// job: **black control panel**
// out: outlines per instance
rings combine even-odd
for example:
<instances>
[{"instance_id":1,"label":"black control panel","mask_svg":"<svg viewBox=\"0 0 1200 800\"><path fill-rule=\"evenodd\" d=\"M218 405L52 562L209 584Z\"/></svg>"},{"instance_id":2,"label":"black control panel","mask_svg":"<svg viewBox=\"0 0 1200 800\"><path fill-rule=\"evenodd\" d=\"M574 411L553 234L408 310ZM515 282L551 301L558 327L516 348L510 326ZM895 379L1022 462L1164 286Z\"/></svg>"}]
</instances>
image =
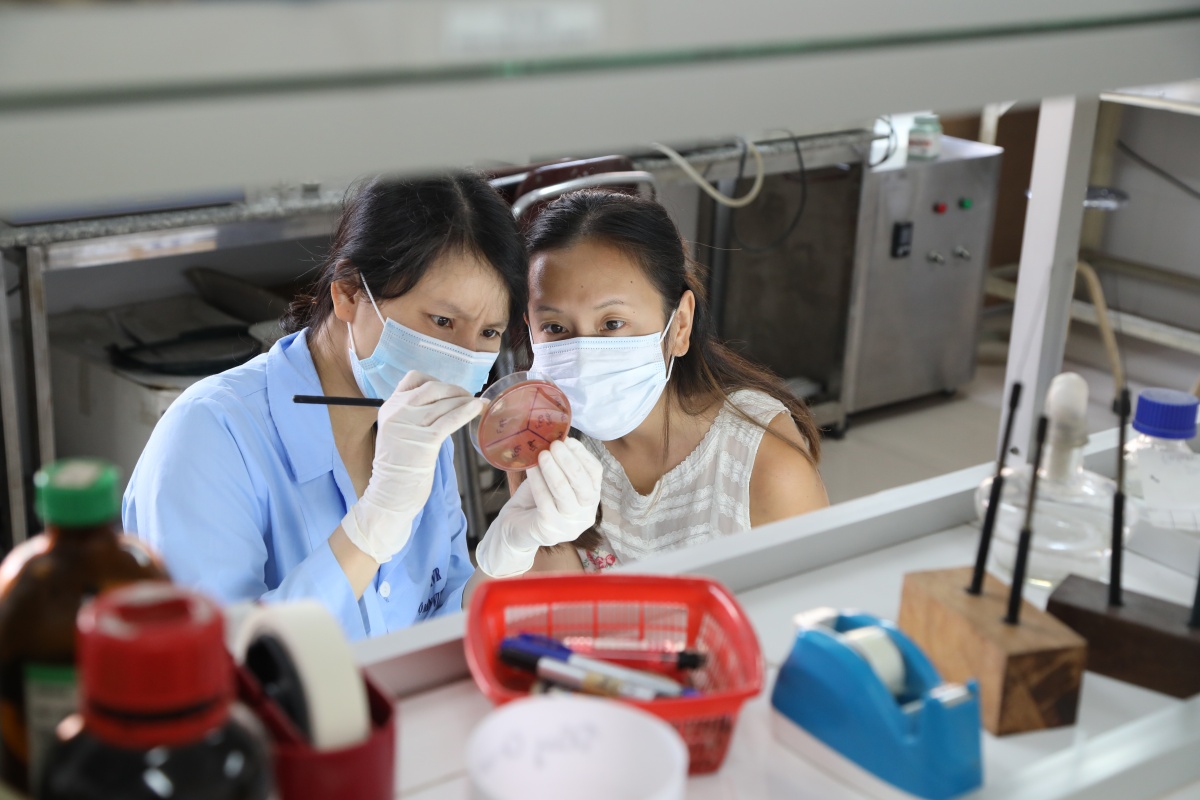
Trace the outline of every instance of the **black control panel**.
<instances>
[{"instance_id":1,"label":"black control panel","mask_svg":"<svg viewBox=\"0 0 1200 800\"><path fill-rule=\"evenodd\" d=\"M896 222L893 227L891 245L891 258L907 258L911 254L913 239L913 222Z\"/></svg>"}]
</instances>

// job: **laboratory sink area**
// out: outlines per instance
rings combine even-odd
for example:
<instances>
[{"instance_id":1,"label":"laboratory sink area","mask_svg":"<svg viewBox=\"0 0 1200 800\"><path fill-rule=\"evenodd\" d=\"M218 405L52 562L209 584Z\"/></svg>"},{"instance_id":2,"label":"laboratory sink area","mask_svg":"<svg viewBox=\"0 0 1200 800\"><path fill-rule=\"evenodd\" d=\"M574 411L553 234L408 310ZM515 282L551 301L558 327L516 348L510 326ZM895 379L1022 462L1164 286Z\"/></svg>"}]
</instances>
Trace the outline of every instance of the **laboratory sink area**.
<instances>
[{"instance_id":1,"label":"laboratory sink area","mask_svg":"<svg viewBox=\"0 0 1200 800\"><path fill-rule=\"evenodd\" d=\"M0 10L0 800L1200 800L1200 0L1009 0L1003 3L780 0L171 0L18 0Z\"/></svg>"}]
</instances>

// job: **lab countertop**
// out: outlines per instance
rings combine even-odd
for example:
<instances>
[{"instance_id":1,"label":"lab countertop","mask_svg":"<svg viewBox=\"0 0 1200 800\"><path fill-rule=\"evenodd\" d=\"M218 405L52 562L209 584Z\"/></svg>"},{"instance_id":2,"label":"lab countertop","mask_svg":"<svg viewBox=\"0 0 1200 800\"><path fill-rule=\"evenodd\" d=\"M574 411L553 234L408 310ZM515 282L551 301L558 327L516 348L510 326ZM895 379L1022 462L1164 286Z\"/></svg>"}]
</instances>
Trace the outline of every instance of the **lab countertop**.
<instances>
[{"instance_id":1,"label":"lab countertop","mask_svg":"<svg viewBox=\"0 0 1200 800\"><path fill-rule=\"evenodd\" d=\"M858 608L892 620L898 615L902 581L907 572L966 565L973 561L978 533L974 526L962 525L740 593L739 599L756 628L768 669L765 693L743 706L726 761L717 774L689 779L687 796L693 800L747 800L813 798L861 798L861 794L777 742L772 734L769 695L776 671L793 643L792 617L796 612L819 606ZM984 731L985 797L1029 797L1021 785L1032 770L1056 757L1082 756L1085 747L1106 734L1116 734L1129 724L1191 704L1088 672L1085 676L1079 718L1076 726L997 738ZM492 708L470 680L464 680L403 699L398 705L398 797L425 800L456 800L471 796L465 772L465 743L472 730ZM1195 584L1182 575L1131 553L1126 556L1126 588L1189 604ZM1123 796L1154 798L1179 790L1168 784L1161 790L1140 786L1144 794ZM1044 605L1047 594L1032 590L1026 597L1036 605ZM1183 798L1193 787L1200 798L1200 782L1170 797ZM1074 796L1067 792L1045 796Z\"/></svg>"}]
</instances>

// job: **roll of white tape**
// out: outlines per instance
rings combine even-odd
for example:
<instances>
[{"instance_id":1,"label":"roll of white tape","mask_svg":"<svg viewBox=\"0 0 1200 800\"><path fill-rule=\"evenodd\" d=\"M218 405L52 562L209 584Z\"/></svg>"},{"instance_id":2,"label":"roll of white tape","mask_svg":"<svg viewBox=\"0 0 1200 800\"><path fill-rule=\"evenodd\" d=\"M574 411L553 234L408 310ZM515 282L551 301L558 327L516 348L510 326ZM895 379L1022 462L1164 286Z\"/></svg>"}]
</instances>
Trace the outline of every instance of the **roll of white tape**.
<instances>
[{"instance_id":1,"label":"roll of white tape","mask_svg":"<svg viewBox=\"0 0 1200 800\"><path fill-rule=\"evenodd\" d=\"M239 664L244 661L244 648L241 643L241 634L246 622L262 610L264 606L256 600L246 600L227 605L222 608L223 613L226 644L227 648Z\"/></svg>"},{"instance_id":2,"label":"roll of white tape","mask_svg":"<svg viewBox=\"0 0 1200 800\"><path fill-rule=\"evenodd\" d=\"M842 633L842 639L861 656L866 660L878 677L895 697L904 693L906 675L902 654L883 628L876 626L868 626Z\"/></svg>"},{"instance_id":3,"label":"roll of white tape","mask_svg":"<svg viewBox=\"0 0 1200 800\"><path fill-rule=\"evenodd\" d=\"M262 605L241 620L233 655L269 685L264 688L308 736L313 747L318 750L333 750L362 743L370 734L369 708L364 680L337 622L322 605L314 601L301 601L293 603Z\"/></svg>"}]
</instances>

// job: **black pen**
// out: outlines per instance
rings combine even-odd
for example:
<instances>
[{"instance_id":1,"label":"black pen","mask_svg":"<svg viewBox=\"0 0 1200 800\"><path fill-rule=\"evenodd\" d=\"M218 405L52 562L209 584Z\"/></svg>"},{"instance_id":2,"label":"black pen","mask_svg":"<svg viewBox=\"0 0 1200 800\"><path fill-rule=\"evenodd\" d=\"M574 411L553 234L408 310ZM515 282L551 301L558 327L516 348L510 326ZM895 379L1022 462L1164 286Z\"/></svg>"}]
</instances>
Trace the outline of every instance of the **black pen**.
<instances>
[{"instance_id":1,"label":"black pen","mask_svg":"<svg viewBox=\"0 0 1200 800\"><path fill-rule=\"evenodd\" d=\"M293 395L293 402L299 404L332 405L370 407L380 408L384 403L383 399L312 395Z\"/></svg>"}]
</instances>

